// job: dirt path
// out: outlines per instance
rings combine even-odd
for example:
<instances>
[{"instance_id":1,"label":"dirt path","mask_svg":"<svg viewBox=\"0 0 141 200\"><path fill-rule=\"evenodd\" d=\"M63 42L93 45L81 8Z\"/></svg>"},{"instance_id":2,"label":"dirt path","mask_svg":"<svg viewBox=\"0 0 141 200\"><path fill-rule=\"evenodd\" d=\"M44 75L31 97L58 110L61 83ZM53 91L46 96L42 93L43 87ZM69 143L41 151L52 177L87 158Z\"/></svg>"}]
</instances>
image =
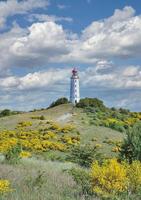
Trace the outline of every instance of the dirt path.
<instances>
[{"instance_id":1,"label":"dirt path","mask_svg":"<svg viewBox=\"0 0 141 200\"><path fill-rule=\"evenodd\" d=\"M66 113L57 118L57 121L60 122L66 123L70 121L72 116L72 114L70 113Z\"/></svg>"}]
</instances>

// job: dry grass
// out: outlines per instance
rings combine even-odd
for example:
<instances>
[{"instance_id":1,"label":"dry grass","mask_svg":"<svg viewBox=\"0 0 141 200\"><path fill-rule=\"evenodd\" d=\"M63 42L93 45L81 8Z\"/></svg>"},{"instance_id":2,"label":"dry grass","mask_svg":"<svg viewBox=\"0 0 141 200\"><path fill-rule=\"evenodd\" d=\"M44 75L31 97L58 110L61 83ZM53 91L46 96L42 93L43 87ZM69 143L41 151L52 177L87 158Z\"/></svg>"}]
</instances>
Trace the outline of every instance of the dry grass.
<instances>
[{"instance_id":1,"label":"dry grass","mask_svg":"<svg viewBox=\"0 0 141 200\"><path fill-rule=\"evenodd\" d=\"M74 166L74 164L70 163L49 162L41 161L34 159L25 159L18 165L13 166L11 165L4 164L0 164L0 178L2 178L10 180L12 184L13 190L12 192L11 192L7 195L0 198L2 200L84 200L85 198L81 193L80 189L73 180L71 176L69 176L67 172L62 172Z\"/></svg>"}]
</instances>

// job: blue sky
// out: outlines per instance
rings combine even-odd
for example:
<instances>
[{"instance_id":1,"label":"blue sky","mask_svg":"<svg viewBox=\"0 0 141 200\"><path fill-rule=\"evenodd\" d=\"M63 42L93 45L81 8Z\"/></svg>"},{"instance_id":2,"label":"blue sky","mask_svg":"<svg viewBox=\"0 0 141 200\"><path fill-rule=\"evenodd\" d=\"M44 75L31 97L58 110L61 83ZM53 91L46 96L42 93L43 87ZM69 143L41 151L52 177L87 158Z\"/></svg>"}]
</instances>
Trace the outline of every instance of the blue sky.
<instances>
[{"instance_id":1,"label":"blue sky","mask_svg":"<svg viewBox=\"0 0 141 200\"><path fill-rule=\"evenodd\" d=\"M64 96L69 97L69 88L71 69L74 66L78 67L80 79L81 97L97 97L102 99L107 106L124 107L136 111L141 111L141 105L140 101L141 97L141 8L139 0L114 0L39 0L9 0L5 1L0 1L0 109L8 108L16 110L30 110L36 108L46 107L57 98Z\"/></svg>"}]
</instances>

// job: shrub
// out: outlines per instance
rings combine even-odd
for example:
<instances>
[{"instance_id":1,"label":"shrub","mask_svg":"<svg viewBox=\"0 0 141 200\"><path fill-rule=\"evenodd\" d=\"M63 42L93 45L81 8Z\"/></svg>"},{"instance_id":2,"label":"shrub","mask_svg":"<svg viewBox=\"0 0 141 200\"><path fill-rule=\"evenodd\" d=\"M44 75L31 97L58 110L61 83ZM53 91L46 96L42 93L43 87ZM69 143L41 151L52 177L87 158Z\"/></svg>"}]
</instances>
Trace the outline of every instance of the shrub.
<instances>
[{"instance_id":1,"label":"shrub","mask_svg":"<svg viewBox=\"0 0 141 200\"><path fill-rule=\"evenodd\" d=\"M22 158L26 158L31 157L31 153L27 151L21 151L19 155L21 159Z\"/></svg>"},{"instance_id":2,"label":"shrub","mask_svg":"<svg viewBox=\"0 0 141 200\"><path fill-rule=\"evenodd\" d=\"M45 120L45 118L42 114L41 116L32 116L31 119L44 120Z\"/></svg>"},{"instance_id":3,"label":"shrub","mask_svg":"<svg viewBox=\"0 0 141 200\"><path fill-rule=\"evenodd\" d=\"M52 103L49 107L50 108L63 104L65 104L69 103L68 99L64 97L57 99L56 101Z\"/></svg>"},{"instance_id":4,"label":"shrub","mask_svg":"<svg viewBox=\"0 0 141 200\"><path fill-rule=\"evenodd\" d=\"M0 195L3 194L4 194L11 191L11 185L9 181L10 180L0 179Z\"/></svg>"},{"instance_id":5,"label":"shrub","mask_svg":"<svg viewBox=\"0 0 141 200\"><path fill-rule=\"evenodd\" d=\"M32 122L30 121L21 121L23 122L19 122L17 126L17 128L23 128L32 126Z\"/></svg>"},{"instance_id":6,"label":"shrub","mask_svg":"<svg viewBox=\"0 0 141 200\"><path fill-rule=\"evenodd\" d=\"M132 163L133 160L137 160L141 161L141 141L140 143L141 139L141 123L138 123L134 125L132 129L131 127L126 133L127 133L127 137L124 140L122 145L121 146L120 157L123 161L124 159L126 160L130 163Z\"/></svg>"},{"instance_id":7,"label":"shrub","mask_svg":"<svg viewBox=\"0 0 141 200\"><path fill-rule=\"evenodd\" d=\"M102 163L98 163L98 161L93 162L90 171L86 169L82 168L83 169L72 169L68 172L73 176L73 178L77 184L81 186L82 193L86 196L87 195L94 195L94 194L100 197L100 199L133 199L137 197L137 199L140 199L141 183L141 162L139 161L135 161L131 164L124 162L121 163L116 160L118 159L107 159Z\"/></svg>"},{"instance_id":8,"label":"shrub","mask_svg":"<svg viewBox=\"0 0 141 200\"><path fill-rule=\"evenodd\" d=\"M97 152L97 147L89 145L81 145L73 147L71 151L69 157L68 155L68 159L72 161L73 162L77 163L82 166L87 167L89 167L95 159L96 160L100 160L101 158L101 154Z\"/></svg>"},{"instance_id":9,"label":"shrub","mask_svg":"<svg viewBox=\"0 0 141 200\"><path fill-rule=\"evenodd\" d=\"M79 103L76 104L76 107L84 108L88 107L92 107L97 108L103 111L107 110L106 109L106 108L103 103L104 102L96 98L83 98L85 99L81 99Z\"/></svg>"},{"instance_id":10,"label":"shrub","mask_svg":"<svg viewBox=\"0 0 141 200\"><path fill-rule=\"evenodd\" d=\"M89 172L83 169L79 169L71 168L73 169L69 170L69 174L71 174L74 180L81 188L82 194L87 195L92 195L91 179Z\"/></svg>"},{"instance_id":11,"label":"shrub","mask_svg":"<svg viewBox=\"0 0 141 200\"><path fill-rule=\"evenodd\" d=\"M21 151L21 146L18 144L14 146L6 151L5 155L5 159L7 163L12 164L17 164L19 162L20 158L20 154L22 150Z\"/></svg>"},{"instance_id":12,"label":"shrub","mask_svg":"<svg viewBox=\"0 0 141 200\"><path fill-rule=\"evenodd\" d=\"M101 165L99 165L97 161L92 164L91 173L92 182L92 186L93 192L100 196L107 197L113 196L116 194L118 194L125 191L127 189L127 185L128 181L126 174L126 170L125 166L119 163L118 163L116 159L112 159L108 161L106 161Z\"/></svg>"},{"instance_id":13,"label":"shrub","mask_svg":"<svg viewBox=\"0 0 141 200\"><path fill-rule=\"evenodd\" d=\"M4 109L6 110L1 111L0 116L2 117L6 116L10 116L11 115L11 111L8 109Z\"/></svg>"},{"instance_id":14,"label":"shrub","mask_svg":"<svg viewBox=\"0 0 141 200\"><path fill-rule=\"evenodd\" d=\"M134 161L132 164L127 166L127 174L129 181L129 190L133 193L137 193L141 188L141 165L140 161Z\"/></svg>"},{"instance_id":15,"label":"shrub","mask_svg":"<svg viewBox=\"0 0 141 200\"><path fill-rule=\"evenodd\" d=\"M135 161L134 160L132 164L124 163L126 162L120 163L115 159L110 159L112 160L106 160L102 165L98 164L98 162L97 161L92 164L91 171L90 176L91 174L93 192L100 196L105 197L110 197L110 200L113 196L114 198L117 196L121 194L127 193L129 195L128 196L136 194L139 194L141 189L141 162L139 161Z\"/></svg>"},{"instance_id":16,"label":"shrub","mask_svg":"<svg viewBox=\"0 0 141 200\"><path fill-rule=\"evenodd\" d=\"M45 120L45 116L41 115L43 116L40 116L40 120Z\"/></svg>"}]
</instances>

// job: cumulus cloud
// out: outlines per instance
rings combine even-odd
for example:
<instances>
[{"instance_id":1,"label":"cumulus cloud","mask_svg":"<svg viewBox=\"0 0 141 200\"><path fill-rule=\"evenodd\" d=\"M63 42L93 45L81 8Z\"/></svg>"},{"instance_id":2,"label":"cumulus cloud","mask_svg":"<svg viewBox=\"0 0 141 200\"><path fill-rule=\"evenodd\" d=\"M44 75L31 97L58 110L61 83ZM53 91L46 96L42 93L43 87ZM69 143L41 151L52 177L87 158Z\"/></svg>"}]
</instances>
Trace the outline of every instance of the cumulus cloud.
<instances>
[{"instance_id":1,"label":"cumulus cloud","mask_svg":"<svg viewBox=\"0 0 141 200\"><path fill-rule=\"evenodd\" d=\"M57 98L61 96L69 96L68 92L69 92L70 73L71 69L64 69L58 68L56 69L50 69L46 71L40 71L32 73L29 73L24 76L9 76L4 78L0 78L0 92L1 90L0 98L1 100L0 109L9 108L9 109L24 110L30 110L35 108L46 107ZM32 102L32 104L30 103L28 102Z\"/></svg>"},{"instance_id":2,"label":"cumulus cloud","mask_svg":"<svg viewBox=\"0 0 141 200\"><path fill-rule=\"evenodd\" d=\"M38 89L42 88L47 87L48 90L51 86L51 89L55 84L58 88L57 84L65 84L69 80L68 76L69 77L70 70L66 69L54 69L56 70L41 71L32 73L28 73L27 75L20 77L14 76L10 76L3 78L0 79L0 89L3 90L27 90Z\"/></svg>"},{"instance_id":3,"label":"cumulus cloud","mask_svg":"<svg viewBox=\"0 0 141 200\"><path fill-rule=\"evenodd\" d=\"M125 58L132 59L130 58L140 57L141 47L141 16L135 16L135 10L131 7L126 7L122 10L116 10L112 17L99 21L95 21L89 26L83 30L81 35L76 34L64 29L62 25L56 23L57 19L53 16L34 14L32 15L36 18L42 22L35 22L30 26L24 29L20 29L20 34L11 33L11 31L8 33L0 34L0 41L2 41L2 45L4 45L1 51L1 56L3 61L1 66L5 66L9 64L9 68L10 67L15 66L27 66L25 67L33 66L42 66L46 63L65 63L95 63L102 60L112 59L116 57L121 59ZM10 63L6 61L10 59ZM6 38L9 33L8 39ZM61 21L64 18L60 18ZM7 52L5 55L5 50Z\"/></svg>"},{"instance_id":4,"label":"cumulus cloud","mask_svg":"<svg viewBox=\"0 0 141 200\"><path fill-rule=\"evenodd\" d=\"M38 8L42 8L48 5L48 0L39 0L41 1L33 0L24 0L20 1L16 0L8 0L6 1L0 1L0 27L3 27L4 26L6 21L9 16L12 16L18 14L24 14L34 9Z\"/></svg>"},{"instance_id":5,"label":"cumulus cloud","mask_svg":"<svg viewBox=\"0 0 141 200\"><path fill-rule=\"evenodd\" d=\"M10 48L10 52L12 53L15 58L16 56L18 60L25 60L29 61L33 59L33 60L39 64L45 60L46 62L50 62L54 60L55 60L56 57L68 54L70 50L71 46L71 42L66 38L68 37L66 33L63 29L61 25L57 25L56 23L52 22L45 22L43 23L36 23L32 25L29 29L29 33L27 36L19 38L13 44Z\"/></svg>"},{"instance_id":6,"label":"cumulus cloud","mask_svg":"<svg viewBox=\"0 0 141 200\"><path fill-rule=\"evenodd\" d=\"M80 51L86 56L90 59L94 57L108 58L109 57L129 58L131 57L140 56L141 46L141 16L134 16L135 12L135 10L131 7L126 7L122 10L115 10L115 13L109 18L99 21L95 21L89 26L85 29L83 30L81 40L81 46Z\"/></svg>"},{"instance_id":7,"label":"cumulus cloud","mask_svg":"<svg viewBox=\"0 0 141 200\"><path fill-rule=\"evenodd\" d=\"M112 62L110 67L110 62L108 62L108 72L104 69L104 65L102 65L102 69L99 70L99 62L98 62L96 67L90 67L85 70L82 74L82 78L84 87L94 87L112 90L116 90L114 91L121 89L127 90L128 89L141 89L141 66L128 66L120 67L120 66L116 68L114 64ZM105 69L107 64L105 60L103 63L105 62Z\"/></svg>"}]
</instances>

